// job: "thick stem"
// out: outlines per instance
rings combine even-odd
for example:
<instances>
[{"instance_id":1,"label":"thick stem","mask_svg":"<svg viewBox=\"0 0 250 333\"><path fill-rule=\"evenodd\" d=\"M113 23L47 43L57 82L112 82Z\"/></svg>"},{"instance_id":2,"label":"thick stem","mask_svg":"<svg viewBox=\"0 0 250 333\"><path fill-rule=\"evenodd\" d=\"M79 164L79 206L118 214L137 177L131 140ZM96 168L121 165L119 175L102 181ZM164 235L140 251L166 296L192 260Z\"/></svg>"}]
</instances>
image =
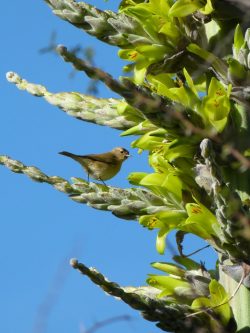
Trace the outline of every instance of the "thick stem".
<instances>
[{"instance_id":1,"label":"thick stem","mask_svg":"<svg viewBox=\"0 0 250 333\"><path fill-rule=\"evenodd\" d=\"M232 309L237 325L237 333L250 333L250 290L243 285L241 285L239 289L231 300L230 303ZM239 284L235 280L225 273L220 268L220 281L221 283L229 294L229 295L233 295Z\"/></svg>"}]
</instances>

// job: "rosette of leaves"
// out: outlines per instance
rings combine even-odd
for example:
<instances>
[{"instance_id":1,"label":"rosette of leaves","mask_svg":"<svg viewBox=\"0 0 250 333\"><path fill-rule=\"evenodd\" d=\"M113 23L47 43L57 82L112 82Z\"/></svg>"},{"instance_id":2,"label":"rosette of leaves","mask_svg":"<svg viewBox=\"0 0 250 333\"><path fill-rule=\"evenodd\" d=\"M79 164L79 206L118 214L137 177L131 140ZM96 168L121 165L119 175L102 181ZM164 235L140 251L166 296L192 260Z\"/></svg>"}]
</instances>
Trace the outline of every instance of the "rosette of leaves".
<instances>
[{"instance_id":1,"label":"rosette of leaves","mask_svg":"<svg viewBox=\"0 0 250 333\"><path fill-rule=\"evenodd\" d=\"M186 51L186 46L192 42L201 41L205 45L207 41L206 35L198 21L191 18L183 18L198 10L205 14L209 14L213 9L210 0L206 4L202 1L190 1L156 0L149 0L148 2L140 1L137 2L123 1L120 6L120 12L136 20L140 25L148 36L149 42L145 43L141 42L131 48L125 48L119 51L119 56L124 59L132 63L123 67L127 71L134 69L134 79L136 83L142 83L147 73L156 74L164 71L170 73L177 72L185 66L192 70L197 69L193 60Z\"/></svg>"},{"instance_id":2,"label":"rosette of leaves","mask_svg":"<svg viewBox=\"0 0 250 333\"><path fill-rule=\"evenodd\" d=\"M228 303L230 297L227 293L224 288L215 278L215 271L207 271L203 266L188 258L176 256L174 258L176 263L157 262L152 263L152 267L168 274L165 275L150 274L147 281L150 286L159 289L158 297L166 300L167 304L170 303L187 304L194 312L197 311L205 317L209 318L207 324L212 332L219 332L225 328L232 332L235 332L235 323L232 315L232 311ZM198 311L202 309L205 311Z\"/></svg>"}]
</instances>

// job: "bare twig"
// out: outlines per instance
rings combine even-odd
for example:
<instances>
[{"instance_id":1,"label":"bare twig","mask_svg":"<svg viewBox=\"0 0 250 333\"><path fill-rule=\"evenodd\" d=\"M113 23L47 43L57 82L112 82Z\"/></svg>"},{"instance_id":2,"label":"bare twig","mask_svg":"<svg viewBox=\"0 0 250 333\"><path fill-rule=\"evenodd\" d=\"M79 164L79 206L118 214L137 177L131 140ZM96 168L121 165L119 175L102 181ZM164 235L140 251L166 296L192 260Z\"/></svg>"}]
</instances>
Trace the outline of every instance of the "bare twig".
<instances>
[{"instance_id":1,"label":"bare twig","mask_svg":"<svg viewBox=\"0 0 250 333\"><path fill-rule=\"evenodd\" d=\"M199 249L194 251L187 255L182 255L185 257L189 257L207 248L211 246L212 245L207 245Z\"/></svg>"},{"instance_id":2,"label":"bare twig","mask_svg":"<svg viewBox=\"0 0 250 333\"><path fill-rule=\"evenodd\" d=\"M66 255L58 266L57 270L46 295L45 295L43 300L38 307L32 331L34 333L43 333L47 331L46 329L48 324L49 318L52 311L59 299L63 288L70 272L68 268L67 262L67 258L79 251L80 240L75 243L72 249L68 255Z\"/></svg>"},{"instance_id":3,"label":"bare twig","mask_svg":"<svg viewBox=\"0 0 250 333\"><path fill-rule=\"evenodd\" d=\"M134 318L128 315L121 315L119 316L111 317L107 319L100 321L98 321L95 323L89 328L85 330L86 329L81 329L81 332L79 333L93 333L97 331L97 330L102 328L106 326L108 326L114 323L122 321L126 321L128 322L134 319Z\"/></svg>"}]
</instances>

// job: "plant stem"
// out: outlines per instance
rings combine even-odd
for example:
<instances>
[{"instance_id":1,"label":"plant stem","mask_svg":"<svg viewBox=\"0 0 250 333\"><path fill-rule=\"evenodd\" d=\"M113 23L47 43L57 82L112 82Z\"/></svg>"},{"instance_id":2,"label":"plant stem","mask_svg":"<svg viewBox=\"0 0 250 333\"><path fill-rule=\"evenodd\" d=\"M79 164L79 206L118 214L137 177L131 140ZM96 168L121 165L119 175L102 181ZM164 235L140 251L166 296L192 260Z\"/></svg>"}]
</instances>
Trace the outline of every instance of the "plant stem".
<instances>
[{"instance_id":1,"label":"plant stem","mask_svg":"<svg viewBox=\"0 0 250 333\"><path fill-rule=\"evenodd\" d=\"M224 287L229 294L235 296L231 299L230 303L237 325L237 333L250 333L250 290L243 285L240 286L238 290L235 294L234 293L237 288L239 284L235 280L225 273L220 268L220 282Z\"/></svg>"}]
</instances>

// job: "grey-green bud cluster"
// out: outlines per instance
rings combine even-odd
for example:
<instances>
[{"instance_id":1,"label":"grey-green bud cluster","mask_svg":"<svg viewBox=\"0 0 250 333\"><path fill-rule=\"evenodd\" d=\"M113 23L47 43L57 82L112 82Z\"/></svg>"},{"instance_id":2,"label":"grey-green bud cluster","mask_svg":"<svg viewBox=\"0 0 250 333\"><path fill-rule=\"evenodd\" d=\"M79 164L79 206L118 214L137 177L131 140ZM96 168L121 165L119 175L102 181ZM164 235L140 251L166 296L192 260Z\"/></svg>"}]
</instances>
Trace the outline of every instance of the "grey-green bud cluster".
<instances>
[{"instance_id":1,"label":"grey-green bud cluster","mask_svg":"<svg viewBox=\"0 0 250 333\"><path fill-rule=\"evenodd\" d=\"M147 320L157 322L157 326L163 330L179 333L193 333L200 327L206 325L207 329L201 331L205 333L209 333L209 322L208 317L203 319L195 316L188 317L188 315L192 314L192 310L190 306L183 304L177 304L173 303L169 304L163 299L157 297L157 289L152 287L122 287L116 283L110 281L94 268L89 268L75 259L71 259L71 266L86 276L94 283L100 287L106 293L124 301L126 303L133 308L140 311L143 317Z\"/></svg>"},{"instance_id":2,"label":"grey-green bud cluster","mask_svg":"<svg viewBox=\"0 0 250 333\"><path fill-rule=\"evenodd\" d=\"M147 213L161 211L166 209L166 204L164 200L151 192L137 188L125 189L117 188L94 183L88 183L88 182L78 178L73 178L73 184L71 184L66 180L57 176L49 176L39 170L37 167L27 166L20 162L12 159L7 156L0 156L0 164L4 165L15 173L23 173L35 181L48 183L58 190L69 195L72 200L81 203L85 203L90 206L97 209L110 211L118 217L129 220L134 220L139 216Z\"/></svg>"},{"instance_id":3,"label":"grey-green bud cluster","mask_svg":"<svg viewBox=\"0 0 250 333\"><path fill-rule=\"evenodd\" d=\"M89 95L85 95L77 92L71 92L51 93L43 86L39 84L30 83L15 73L9 72L7 76L8 81L15 84L20 90L25 90L29 93L35 96L44 98L47 102L60 108L69 115L81 120L107 126L121 130L126 130L136 125L142 118L137 115L132 114L126 115L118 113L118 108L121 100L110 98L109 99L97 98Z\"/></svg>"},{"instance_id":4,"label":"grey-green bud cluster","mask_svg":"<svg viewBox=\"0 0 250 333\"><path fill-rule=\"evenodd\" d=\"M245 31L244 40L242 35L241 37L241 41L239 41L239 43L233 46L233 55L236 60L241 64L249 69L250 69L250 28L249 28Z\"/></svg>"}]
</instances>

